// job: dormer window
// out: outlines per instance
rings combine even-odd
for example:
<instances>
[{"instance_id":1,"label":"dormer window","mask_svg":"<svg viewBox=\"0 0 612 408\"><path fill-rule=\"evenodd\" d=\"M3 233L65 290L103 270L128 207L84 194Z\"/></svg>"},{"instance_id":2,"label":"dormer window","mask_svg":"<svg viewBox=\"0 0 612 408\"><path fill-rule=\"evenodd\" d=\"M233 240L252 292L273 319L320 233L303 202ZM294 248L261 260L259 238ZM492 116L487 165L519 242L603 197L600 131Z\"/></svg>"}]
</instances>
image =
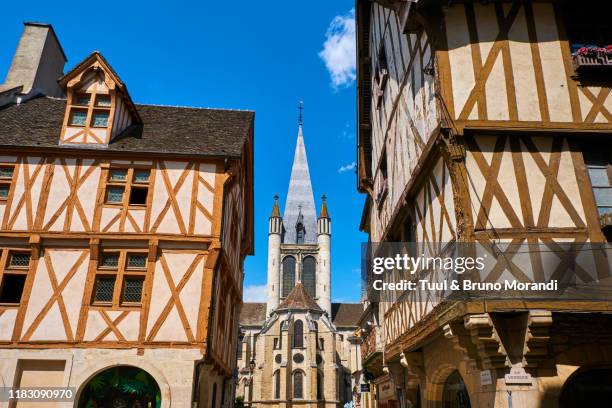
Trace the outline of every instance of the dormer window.
<instances>
[{"instance_id":1,"label":"dormer window","mask_svg":"<svg viewBox=\"0 0 612 408\"><path fill-rule=\"evenodd\" d=\"M99 53L94 52L67 74L60 78L59 82L67 97L67 105L60 137L60 144L108 145L114 138L119 136L129 127L143 124L125 86L113 70Z\"/></svg>"}]
</instances>

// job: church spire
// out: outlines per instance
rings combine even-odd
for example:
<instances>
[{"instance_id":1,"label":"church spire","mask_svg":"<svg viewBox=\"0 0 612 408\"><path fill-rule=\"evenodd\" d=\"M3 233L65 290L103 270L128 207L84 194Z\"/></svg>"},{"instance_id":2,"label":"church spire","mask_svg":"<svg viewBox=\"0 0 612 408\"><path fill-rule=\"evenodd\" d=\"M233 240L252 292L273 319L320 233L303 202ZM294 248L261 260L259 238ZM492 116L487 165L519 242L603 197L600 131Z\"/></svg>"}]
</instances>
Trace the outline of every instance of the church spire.
<instances>
[{"instance_id":1,"label":"church spire","mask_svg":"<svg viewBox=\"0 0 612 408\"><path fill-rule=\"evenodd\" d=\"M297 233L298 215L302 216L301 222L304 234L302 243L313 244L317 243L317 219L307 157L302 128L302 113L303 105L301 101L298 107L299 111L299 123L297 139L288 193L284 210L283 219L285 230L283 243L297 243Z\"/></svg>"}]
</instances>

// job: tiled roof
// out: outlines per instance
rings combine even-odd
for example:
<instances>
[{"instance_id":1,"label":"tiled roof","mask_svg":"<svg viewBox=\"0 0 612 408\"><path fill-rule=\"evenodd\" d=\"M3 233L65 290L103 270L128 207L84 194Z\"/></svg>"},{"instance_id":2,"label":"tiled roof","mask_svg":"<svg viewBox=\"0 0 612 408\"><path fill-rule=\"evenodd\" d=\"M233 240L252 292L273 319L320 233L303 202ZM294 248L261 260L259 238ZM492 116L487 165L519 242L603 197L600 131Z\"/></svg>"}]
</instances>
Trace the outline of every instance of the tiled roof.
<instances>
[{"instance_id":1,"label":"tiled roof","mask_svg":"<svg viewBox=\"0 0 612 408\"><path fill-rule=\"evenodd\" d=\"M299 281L289 294L278 307L277 309L308 309L312 310L323 311L322 310L311 296L307 292L304 285Z\"/></svg>"},{"instance_id":2,"label":"tiled roof","mask_svg":"<svg viewBox=\"0 0 612 408\"><path fill-rule=\"evenodd\" d=\"M92 147L97 151L104 150L113 152L154 153L200 156L239 157L245 142L253 128L254 112L226 110L147 105L135 105L143 121L143 126L129 128L106 147ZM10 105L0 108L0 146L44 148L59 147L58 142L66 105L66 100L46 97L38 97L17 105Z\"/></svg>"},{"instance_id":3,"label":"tiled roof","mask_svg":"<svg viewBox=\"0 0 612 408\"><path fill-rule=\"evenodd\" d=\"M240 325L245 326L261 326L264 324L266 317L266 303L243 303L241 310L239 319Z\"/></svg>"},{"instance_id":4,"label":"tiled roof","mask_svg":"<svg viewBox=\"0 0 612 408\"><path fill-rule=\"evenodd\" d=\"M332 303L332 321L335 326L340 327L358 327L358 322L363 311L363 305L360 303Z\"/></svg>"}]
</instances>

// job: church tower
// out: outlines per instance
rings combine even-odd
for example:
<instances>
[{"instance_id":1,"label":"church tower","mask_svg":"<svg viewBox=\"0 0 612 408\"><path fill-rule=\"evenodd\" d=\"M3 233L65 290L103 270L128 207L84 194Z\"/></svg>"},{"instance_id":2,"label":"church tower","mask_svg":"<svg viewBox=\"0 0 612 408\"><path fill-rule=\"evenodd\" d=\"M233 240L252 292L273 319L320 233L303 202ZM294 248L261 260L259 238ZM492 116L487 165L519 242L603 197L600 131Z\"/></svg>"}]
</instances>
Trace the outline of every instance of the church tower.
<instances>
[{"instance_id":1,"label":"church tower","mask_svg":"<svg viewBox=\"0 0 612 408\"><path fill-rule=\"evenodd\" d=\"M269 220L268 259L268 298L265 312L269 315L286 298L297 283L301 283L308 294L318 303L321 308L331 316L331 281L330 277L331 247L331 220L329 216L325 197L323 197L320 215L317 217L303 133L301 105L297 139L288 191L282 218L278 204L278 196L275 196L272 210Z\"/></svg>"},{"instance_id":2,"label":"church tower","mask_svg":"<svg viewBox=\"0 0 612 408\"><path fill-rule=\"evenodd\" d=\"M353 392L360 379L350 375L359 371L359 339L355 334L363 307L359 303L331 303L331 221L326 196L322 197L320 209L317 215L304 138L300 105L300 115L293 164L284 208L279 207L279 196L274 197L268 225L268 297L266 303L244 302L240 315L240 346L237 358L238 376L237 395L243 397L245 405L255 408L285 408L289 407L312 408L339 408L353 399Z\"/></svg>"}]
</instances>

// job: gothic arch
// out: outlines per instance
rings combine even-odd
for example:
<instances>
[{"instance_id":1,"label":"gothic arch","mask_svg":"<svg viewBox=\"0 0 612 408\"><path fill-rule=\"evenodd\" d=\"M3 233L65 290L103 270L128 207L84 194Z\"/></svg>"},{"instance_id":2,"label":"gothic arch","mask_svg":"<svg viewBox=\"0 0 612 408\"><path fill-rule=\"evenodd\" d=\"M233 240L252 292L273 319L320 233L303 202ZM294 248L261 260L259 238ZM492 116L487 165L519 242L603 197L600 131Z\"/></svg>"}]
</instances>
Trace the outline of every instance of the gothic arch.
<instances>
[{"instance_id":1,"label":"gothic arch","mask_svg":"<svg viewBox=\"0 0 612 408\"><path fill-rule=\"evenodd\" d=\"M314 257L309 255L303 258L302 262L301 275L301 280L307 292L311 297L316 298L316 261Z\"/></svg>"},{"instance_id":2,"label":"gothic arch","mask_svg":"<svg viewBox=\"0 0 612 408\"><path fill-rule=\"evenodd\" d=\"M304 399L304 393L305 373L301 370L298 369L293 371L292 376L292 398L297 399Z\"/></svg>"},{"instance_id":3,"label":"gothic arch","mask_svg":"<svg viewBox=\"0 0 612 408\"><path fill-rule=\"evenodd\" d=\"M295 285L296 260L294 256L289 255L284 257L282 261L282 297L287 297Z\"/></svg>"},{"instance_id":4,"label":"gothic arch","mask_svg":"<svg viewBox=\"0 0 612 408\"><path fill-rule=\"evenodd\" d=\"M439 403L443 402L444 385L447 379L451 374L451 373L457 369L456 366L449 364L440 364L437 370L435 371L426 385L424 392L425 400L432 404Z\"/></svg>"},{"instance_id":5,"label":"gothic arch","mask_svg":"<svg viewBox=\"0 0 612 408\"><path fill-rule=\"evenodd\" d=\"M293 332L292 347L295 348L303 348L304 346L304 330L303 321L298 319L294 321L293 328Z\"/></svg>"}]
</instances>

